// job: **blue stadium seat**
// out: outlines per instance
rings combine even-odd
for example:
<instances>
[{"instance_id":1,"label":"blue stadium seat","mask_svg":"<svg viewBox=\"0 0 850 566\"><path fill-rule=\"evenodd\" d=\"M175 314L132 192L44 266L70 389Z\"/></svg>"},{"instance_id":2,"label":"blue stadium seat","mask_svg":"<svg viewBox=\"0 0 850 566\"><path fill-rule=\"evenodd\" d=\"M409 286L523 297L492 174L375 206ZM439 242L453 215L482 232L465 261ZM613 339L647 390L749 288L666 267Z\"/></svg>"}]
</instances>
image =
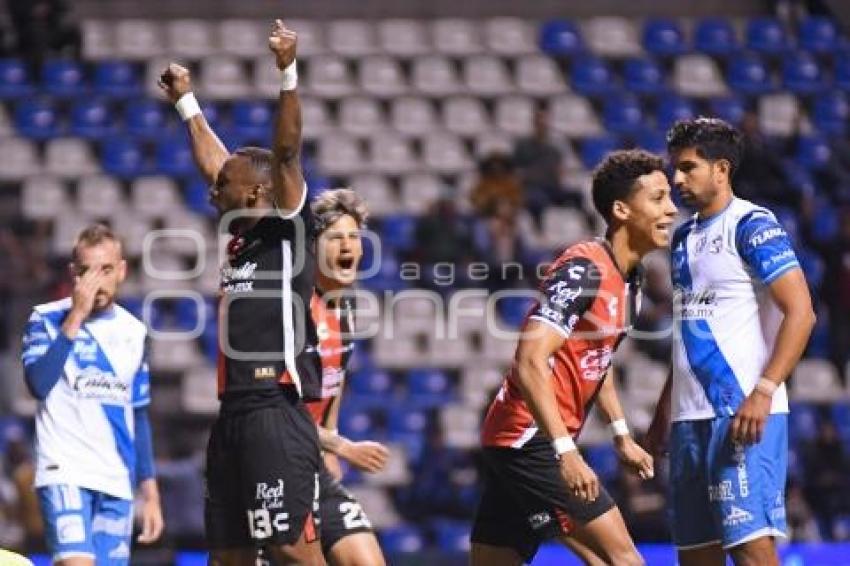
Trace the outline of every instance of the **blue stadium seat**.
<instances>
[{"instance_id":1,"label":"blue stadium seat","mask_svg":"<svg viewBox=\"0 0 850 566\"><path fill-rule=\"evenodd\" d=\"M754 51L767 55L782 55L789 49L790 45L784 29L780 21L775 18L769 17L761 17L750 20L747 26L746 33L746 47Z\"/></svg>"},{"instance_id":2,"label":"blue stadium seat","mask_svg":"<svg viewBox=\"0 0 850 566\"><path fill-rule=\"evenodd\" d=\"M262 101L238 101L233 104L231 111L234 132L237 137L254 145L266 147L269 143L261 143L271 139L271 133L273 114L270 105Z\"/></svg>"},{"instance_id":3,"label":"blue stadium seat","mask_svg":"<svg viewBox=\"0 0 850 566\"><path fill-rule=\"evenodd\" d=\"M215 132L218 128L222 120L222 111L220 106L213 102L205 101L200 103L201 109L204 116L208 123Z\"/></svg>"},{"instance_id":4,"label":"blue stadium seat","mask_svg":"<svg viewBox=\"0 0 850 566\"><path fill-rule=\"evenodd\" d=\"M148 99L138 99L128 103L124 114L127 133L134 137L145 139L158 139L167 133L167 118L162 104L154 100Z\"/></svg>"},{"instance_id":5,"label":"blue stadium seat","mask_svg":"<svg viewBox=\"0 0 850 566\"><path fill-rule=\"evenodd\" d=\"M840 227L840 221L839 212L827 196L820 194L813 199L812 208L812 217L818 220L812 223L810 236L815 242L826 243L834 239L838 234Z\"/></svg>"},{"instance_id":6,"label":"blue stadium seat","mask_svg":"<svg viewBox=\"0 0 850 566\"><path fill-rule=\"evenodd\" d=\"M695 114L693 106L689 100L678 95L671 94L663 97L658 100L656 108L656 128L665 132L677 121L693 118Z\"/></svg>"},{"instance_id":7,"label":"blue stadium seat","mask_svg":"<svg viewBox=\"0 0 850 566\"><path fill-rule=\"evenodd\" d=\"M206 312L206 305L201 311L195 300L185 297L179 297L175 299L174 309L176 328L181 331L188 332L193 330L199 325L199 321L203 318L205 320L209 318Z\"/></svg>"},{"instance_id":8,"label":"blue stadium seat","mask_svg":"<svg viewBox=\"0 0 850 566\"><path fill-rule=\"evenodd\" d=\"M570 56L582 53L584 49L583 39L578 28L573 22L566 20L552 20L547 22L541 27L539 41L541 50L548 55L555 57L559 57Z\"/></svg>"},{"instance_id":9,"label":"blue stadium seat","mask_svg":"<svg viewBox=\"0 0 850 566\"><path fill-rule=\"evenodd\" d=\"M141 146L133 139L122 135L104 140L101 144L101 159L104 169L109 173L123 179L130 179L145 174L149 172L145 162L145 158Z\"/></svg>"},{"instance_id":10,"label":"blue stadium seat","mask_svg":"<svg viewBox=\"0 0 850 566\"><path fill-rule=\"evenodd\" d=\"M664 19L650 19L644 24L643 33L643 45L646 51L652 54L660 56L671 56L680 54L686 51L686 47L684 42L682 29L675 21Z\"/></svg>"},{"instance_id":11,"label":"blue stadium seat","mask_svg":"<svg viewBox=\"0 0 850 566\"><path fill-rule=\"evenodd\" d=\"M662 154L666 153L666 135L664 131L649 129L642 129L635 134L633 139L636 146L656 154Z\"/></svg>"},{"instance_id":12,"label":"blue stadium seat","mask_svg":"<svg viewBox=\"0 0 850 566\"><path fill-rule=\"evenodd\" d=\"M110 135L116 131L112 118L112 113L109 106L104 100L98 98L88 99L79 100L72 106L70 131L73 135L92 140L97 140Z\"/></svg>"},{"instance_id":13,"label":"blue stadium seat","mask_svg":"<svg viewBox=\"0 0 850 566\"><path fill-rule=\"evenodd\" d=\"M175 177L186 177L194 174L196 169L189 140L183 132L178 132L158 141L155 154L156 172ZM204 182L204 200L207 198L209 184Z\"/></svg>"},{"instance_id":14,"label":"blue stadium seat","mask_svg":"<svg viewBox=\"0 0 850 566\"><path fill-rule=\"evenodd\" d=\"M410 250L415 244L414 240L416 227L416 218L409 215L392 215L383 217L380 223L380 231L382 247L390 246L395 249L403 251Z\"/></svg>"},{"instance_id":15,"label":"blue stadium seat","mask_svg":"<svg viewBox=\"0 0 850 566\"><path fill-rule=\"evenodd\" d=\"M207 322L202 333L201 338L202 349L207 360L211 365L216 365L218 362L219 347L218 328L218 322L215 317Z\"/></svg>"},{"instance_id":16,"label":"blue stadium seat","mask_svg":"<svg viewBox=\"0 0 850 566\"><path fill-rule=\"evenodd\" d=\"M411 369L407 375L408 402L411 406L424 409L438 407L450 402L455 398L451 381L444 371L437 369Z\"/></svg>"},{"instance_id":17,"label":"blue stadium seat","mask_svg":"<svg viewBox=\"0 0 850 566\"><path fill-rule=\"evenodd\" d=\"M433 523L432 527L436 540L438 548L444 552L451 553L467 553L470 548L470 540L471 528L469 522L446 520L438 520Z\"/></svg>"},{"instance_id":18,"label":"blue stadium seat","mask_svg":"<svg viewBox=\"0 0 850 566\"><path fill-rule=\"evenodd\" d=\"M818 63L813 56L805 52L797 52L789 56L783 57L782 70L782 81L785 88L794 93L804 95L814 94L823 90L825 85L824 80Z\"/></svg>"},{"instance_id":19,"label":"blue stadium seat","mask_svg":"<svg viewBox=\"0 0 850 566\"><path fill-rule=\"evenodd\" d=\"M15 129L21 134L26 137L37 140L44 140L57 136L60 132L59 120L56 109L49 99L37 98L20 101L16 107L14 117Z\"/></svg>"},{"instance_id":20,"label":"blue stadium seat","mask_svg":"<svg viewBox=\"0 0 850 566\"><path fill-rule=\"evenodd\" d=\"M817 436L818 430L818 421L817 410L815 406L808 403L792 402L790 407L789 424L789 434L791 443L796 444L800 442L808 442L812 440Z\"/></svg>"},{"instance_id":21,"label":"blue stadium seat","mask_svg":"<svg viewBox=\"0 0 850 566\"><path fill-rule=\"evenodd\" d=\"M601 59L591 56L587 56L573 62L570 72L570 86L577 92L581 94L590 96L607 94L615 91L614 76L606 62Z\"/></svg>"},{"instance_id":22,"label":"blue stadium seat","mask_svg":"<svg viewBox=\"0 0 850 566\"><path fill-rule=\"evenodd\" d=\"M351 373L347 379L347 387L352 394L377 397L385 399L390 396L393 388L393 377L389 372L379 369L368 367Z\"/></svg>"},{"instance_id":23,"label":"blue stadium seat","mask_svg":"<svg viewBox=\"0 0 850 566\"><path fill-rule=\"evenodd\" d=\"M216 217L218 211L209 203L209 184L203 178L194 177L185 183L184 194L185 201L190 210L199 214L212 218ZM165 173L159 160L158 161L158 169L160 173Z\"/></svg>"},{"instance_id":24,"label":"blue stadium seat","mask_svg":"<svg viewBox=\"0 0 850 566\"><path fill-rule=\"evenodd\" d=\"M421 531L414 525L409 524L405 525L399 525L383 529L379 533L380 545L385 554L391 556L399 554L406 554L422 551L425 547L425 539Z\"/></svg>"},{"instance_id":25,"label":"blue stadium seat","mask_svg":"<svg viewBox=\"0 0 850 566\"><path fill-rule=\"evenodd\" d=\"M787 181L792 188L796 190L799 194L811 196L816 193L816 189L813 177L809 170L802 166L799 162L792 158L785 158L782 163L782 167Z\"/></svg>"},{"instance_id":26,"label":"blue stadium seat","mask_svg":"<svg viewBox=\"0 0 850 566\"><path fill-rule=\"evenodd\" d=\"M94 71L94 87L96 94L113 97L126 98L137 96L142 94L140 74L135 66L128 61L118 60L102 61L97 64Z\"/></svg>"},{"instance_id":27,"label":"blue stadium seat","mask_svg":"<svg viewBox=\"0 0 850 566\"><path fill-rule=\"evenodd\" d=\"M340 434L354 441L368 440L377 437L380 433L376 420L372 413L366 410L350 408L350 405L343 404L340 410L339 418L338 422Z\"/></svg>"},{"instance_id":28,"label":"blue stadium seat","mask_svg":"<svg viewBox=\"0 0 850 566\"><path fill-rule=\"evenodd\" d=\"M395 406L389 411L388 418L388 431L391 436L394 434L412 434L425 435L429 422L429 416L427 411L418 408L414 406L400 405L402 406Z\"/></svg>"},{"instance_id":29,"label":"blue stadium seat","mask_svg":"<svg viewBox=\"0 0 850 566\"><path fill-rule=\"evenodd\" d=\"M811 136L802 136L798 139L796 151L796 160L803 166L810 170L818 170L824 167L830 161L832 152L827 140L820 136L813 135Z\"/></svg>"},{"instance_id":30,"label":"blue stadium seat","mask_svg":"<svg viewBox=\"0 0 850 566\"><path fill-rule=\"evenodd\" d=\"M709 55L716 56L725 56L730 55L738 50L738 42L736 38L735 32L731 24L727 19L721 18L707 18L699 21L694 32L694 46L696 50Z\"/></svg>"},{"instance_id":31,"label":"blue stadium seat","mask_svg":"<svg viewBox=\"0 0 850 566\"><path fill-rule=\"evenodd\" d=\"M811 333L804 356L806 358L829 359L832 354L832 347L830 335L830 325L827 316L819 316Z\"/></svg>"},{"instance_id":32,"label":"blue stadium seat","mask_svg":"<svg viewBox=\"0 0 850 566\"><path fill-rule=\"evenodd\" d=\"M0 59L0 99L11 99L30 95L34 92L34 88L30 81L29 74L24 63L17 59Z\"/></svg>"},{"instance_id":33,"label":"blue stadium seat","mask_svg":"<svg viewBox=\"0 0 850 566\"><path fill-rule=\"evenodd\" d=\"M850 50L842 52L840 55L836 55L834 63L834 86L848 92L850 92Z\"/></svg>"},{"instance_id":34,"label":"blue stadium seat","mask_svg":"<svg viewBox=\"0 0 850 566\"><path fill-rule=\"evenodd\" d=\"M742 94L751 95L758 95L768 93L773 89L769 72L761 57L753 53L743 53L731 59L727 73L727 81L732 89Z\"/></svg>"},{"instance_id":35,"label":"blue stadium seat","mask_svg":"<svg viewBox=\"0 0 850 566\"><path fill-rule=\"evenodd\" d=\"M819 289L823 281L825 270L824 262L816 252L809 248L801 246L797 246L797 256L802 270L808 285L813 294Z\"/></svg>"},{"instance_id":36,"label":"blue stadium seat","mask_svg":"<svg viewBox=\"0 0 850 566\"><path fill-rule=\"evenodd\" d=\"M629 134L640 130L643 126L643 119L642 108L639 100L634 96L627 94L617 94L607 97L603 109L603 122L606 130L616 134Z\"/></svg>"},{"instance_id":37,"label":"blue stadium seat","mask_svg":"<svg viewBox=\"0 0 850 566\"><path fill-rule=\"evenodd\" d=\"M609 444L594 446L589 446L582 448L582 453L587 463L596 473L603 483L609 484L615 481L619 474L619 462L615 449Z\"/></svg>"},{"instance_id":38,"label":"blue stadium seat","mask_svg":"<svg viewBox=\"0 0 850 566\"><path fill-rule=\"evenodd\" d=\"M408 462L412 466L416 466L420 463L425 451L426 438L423 434L417 433L409 433L397 432L390 431L387 436L388 441L393 443L402 445Z\"/></svg>"},{"instance_id":39,"label":"blue stadium seat","mask_svg":"<svg viewBox=\"0 0 850 566\"><path fill-rule=\"evenodd\" d=\"M828 17L818 16L813 16L808 18L800 24L798 31L798 40L801 48L815 53L828 53L834 51L839 45L839 35L834 21Z\"/></svg>"},{"instance_id":40,"label":"blue stadium seat","mask_svg":"<svg viewBox=\"0 0 850 566\"><path fill-rule=\"evenodd\" d=\"M621 148L621 141L613 136L609 135L603 135L598 137L586 138L581 142L580 157L585 168L590 170L596 167L608 152Z\"/></svg>"},{"instance_id":41,"label":"blue stadium seat","mask_svg":"<svg viewBox=\"0 0 850 566\"><path fill-rule=\"evenodd\" d=\"M70 60L59 59L61 60L51 60L44 63L41 73L42 85L48 94L58 97L78 97L87 93L88 89L85 79L84 71L80 63Z\"/></svg>"},{"instance_id":42,"label":"blue stadium seat","mask_svg":"<svg viewBox=\"0 0 850 566\"><path fill-rule=\"evenodd\" d=\"M400 291L410 286L408 281L401 278L401 267L391 248L384 246L382 255L378 269L378 273L370 277L364 277L361 282L364 288L375 292L394 291Z\"/></svg>"},{"instance_id":43,"label":"blue stadium seat","mask_svg":"<svg viewBox=\"0 0 850 566\"><path fill-rule=\"evenodd\" d=\"M709 101L709 107L711 116L720 118L728 122L733 125L739 125L745 113L745 107L743 101L739 98L735 96L715 98Z\"/></svg>"},{"instance_id":44,"label":"blue stadium seat","mask_svg":"<svg viewBox=\"0 0 850 566\"><path fill-rule=\"evenodd\" d=\"M624 87L628 92L638 94L657 94L665 90L665 84L663 71L654 61L650 60L633 58L626 61L623 70Z\"/></svg>"},{"instance_id":45,"label":"blue stadium seat","mask_svg":"<svg viewBox=\"0 0 850 566\"><path fill-rule=\"evenodd\" d=\"M499 316L502 321L511 328L518 329L522 324L534 301L531 297L507 296L500 299L496 305Z\"/></svg>"},{"instance_id":46,"label":"blue stadium seat","mask_svg":"<svg viewBox=\"0 0 850 566\"><path fill-rule=\"evenodd\" d=\"M850 115L850 107L846 93L839 91L833 91L817 96L814 101L812 116L812 121L819 132L826 135L844 135L847 130L847 122Z\"/></svg>"},{"instance_id":47,"label":"blue stadium seat","mask_svg":"<svg viewBox=\"0 0 850 566\"><path fill-rule=\"evenodd\" d=\"M832 405L831 410L832 421L835 426L839 436L842 440L845 447L850 446L850 405L846 402L838 402Z\"/></svg>"}]
</instances>

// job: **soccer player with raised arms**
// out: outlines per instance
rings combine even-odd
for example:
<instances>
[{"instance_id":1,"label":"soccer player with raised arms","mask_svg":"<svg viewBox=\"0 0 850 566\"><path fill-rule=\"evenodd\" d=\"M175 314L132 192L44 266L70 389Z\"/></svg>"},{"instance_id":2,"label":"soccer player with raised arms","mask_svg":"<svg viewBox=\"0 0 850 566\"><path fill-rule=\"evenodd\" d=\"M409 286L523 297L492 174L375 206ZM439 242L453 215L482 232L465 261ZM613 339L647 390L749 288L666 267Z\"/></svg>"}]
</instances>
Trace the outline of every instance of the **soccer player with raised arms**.
<instances>
[{"instance_id":1,"label":"soccer player with raised arms","mask_svg":"<svg viewBox=\"0 0 850 566\"><path fill-rule=\"evenodd\" d=\"M731 182L742 153L740 133L720 119L699 118L676 123L668 134L668 150L675 169L674 183L683 200L696 214L676 230L671 245L671 264L674 293L674 336L671 374L648 434L651 452L661 451L672 419L669 443L673 540L679 550L679 562L686 566L723 565L727 551L737 565L767 566L779 564L774 539L786 536L784 496L788 445L788 400L784 383L803 352L815 321L808 287L787 234L770 211L734 196Z\"/></svg>"}]
</instances>

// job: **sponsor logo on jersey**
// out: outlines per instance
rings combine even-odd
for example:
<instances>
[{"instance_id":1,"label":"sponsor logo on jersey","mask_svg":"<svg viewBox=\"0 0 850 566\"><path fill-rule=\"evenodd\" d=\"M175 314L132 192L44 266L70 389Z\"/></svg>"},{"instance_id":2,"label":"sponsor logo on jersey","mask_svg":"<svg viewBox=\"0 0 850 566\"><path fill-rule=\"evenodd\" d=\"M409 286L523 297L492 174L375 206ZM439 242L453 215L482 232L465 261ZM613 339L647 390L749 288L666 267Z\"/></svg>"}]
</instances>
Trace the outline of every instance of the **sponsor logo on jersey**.
<instances>
[{"instance_id":1,"label":"sponsor logo on jersey","mask_svg":"<svg viewBox=\"0 0 850 566\"><path fill-rule=\"evenodd\" d=\"M272 485L262 482L256 484L256 490L255 499L260 502L263 508L270 509L274 509L283 507L284 491L284 483L283 479L278 479L277 483Z\"/></svg>"},{"instance_id":2,"label":"sponsor logo on jersey","mask_svg":"<svg viewBox=\"0 0 850 566\"><path fill-rule=\"evenodd\" d=\"M533 531L534 530L538 530L542 528L551 522L552 518L548 512L540 512L532 515L528 517L528 521Z\"/></svg>"},{"instance_id":3,"label":"sponsor logo on jersey","mask_svg":"<svg viewBox=\"0 0 850 566\"><path fill-rule=\"evenodd\" d=\"M221 271L221 277L222 281L221 286L223 292L228 293L236 293L253 291L255 274L258 264L255 262L248 262L238 267L224 266Z\"/></svg>"},{"instance_id":4,"label":"sponsor logo on jersey","mask_svg":"<svg viewBox=\"0 0 850 566\"><path fill-rule=\"evenodd\" d=\"M771 240L785 235L785 231L780 227L774 227L758 233L753 236L750 240L751 247L758 247Z\"/></svg>"},{"instance_id":5,"label":"sponsor logo on jersey","mask_svg":"<svg viewBox=\"0 0 850 566\"><path fill-rule=\"evenodd\" d=\"M586 380L597 381L602 379L607 371L611 363L613 352L612 347L607 346L600 348L587 350L580 360L579 365L581 372L582 378Z\"/></svg>"},{"instance_id":6,"label":"sponsor logo on jersey","mask_svg":"<svg viewBox=\"0 0 850 566\"><path fill-rule=\"evenodd\" d=\"M747 511L733 505L730 505L729 511L723 521L723 526L735 526L747 523L753 520L753 515Z\"/></svg>"},{"instance_id":7,"label":"sponsor logo on jersey","mask_svg":"<svg viewBox=\"0 0 850 566\"><path fill-rule=\"evenodd\" d=\"M560 281L553 285L549 286L548 290L550 295L549 301L553 304L559 307L564 308L574 302L583 293L583 287L579 286L575 288L571 288L568 282Z\"/></svg>"},{"instance_id":8,"label":"sponsor logo on jersey","mask_svg":"<svg viewBox=\"0 0 850 566\"><path fill-rule=\"evenodd\" d=\"M118 546L117 546L108 553L108 557L111 559L124 559L129 558L130 554L130 550L128 545L123 541L121 541Z\"/></svg>"},{"instance_id":9,"label":"sponsor logo on jersey","mask_svg":"<svg viewBox=\"0 0 850 566\"><path fill-rule=\"evenodd\" d=\"M74 388L81 397L106 401L113 401L117 403L128 403L130 399L130 388L128 383L118 379L114 373L102 370L93 364L83 369L77 377L74 383Z\"/></svg>"},{"instance_id":10,"label":"sponsor logo on jersey","mask_svg":"<svg viewBox=\"0 0 850 566\"><path fill-rule=\"evenodd\" d=\"M57 539L60 544L71 544L84 542L86 537L83 519L81 515L77 514L67 514L56 517L56 525Z\"/></svg>"}]
</instances>

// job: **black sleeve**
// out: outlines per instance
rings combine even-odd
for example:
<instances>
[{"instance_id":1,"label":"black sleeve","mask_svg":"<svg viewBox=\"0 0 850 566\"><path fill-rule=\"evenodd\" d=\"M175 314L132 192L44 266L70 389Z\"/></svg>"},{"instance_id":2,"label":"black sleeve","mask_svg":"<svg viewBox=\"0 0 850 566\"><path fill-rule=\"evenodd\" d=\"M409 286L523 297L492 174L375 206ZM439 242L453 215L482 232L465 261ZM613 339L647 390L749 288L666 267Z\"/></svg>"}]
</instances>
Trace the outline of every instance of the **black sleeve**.
<instances>
[{"instance_id":1,"label":"black sleeve","mask_svg":"<svg viewBox=\"0 0 850 566\"><path fill-rule=\"evenodd\" d=\"M570 259L547 276L541 286L541 301L531 313L530 318L544 322L559 331L565 338L569 336L576 324L590 307L595 300L601 281L601 275L597 267L590 259L583 257L576 257Z\"/></svg>"}]
</instances>

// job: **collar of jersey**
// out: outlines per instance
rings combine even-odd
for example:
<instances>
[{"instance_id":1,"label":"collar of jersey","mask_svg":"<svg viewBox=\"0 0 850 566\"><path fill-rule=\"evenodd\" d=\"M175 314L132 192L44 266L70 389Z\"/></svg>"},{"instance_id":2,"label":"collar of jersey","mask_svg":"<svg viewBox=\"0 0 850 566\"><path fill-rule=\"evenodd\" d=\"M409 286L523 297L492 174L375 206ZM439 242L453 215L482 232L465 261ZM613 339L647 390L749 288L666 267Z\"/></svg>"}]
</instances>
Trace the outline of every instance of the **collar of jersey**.
<instances>
[{"instance_id":1,"label":"collar of jersey","mask_svg":"<svg viewBox=\"0 0 850 566\"><path fill-rule=\"evenodd\" d=\"M116 309L116 305L112 304L109 308L101 312L93 313L88 317L90 321L101 320L109 320L114 319L117 315Z\"/></svg>"},{"instance_id":2,"label":"collar of jersey","mask_svg":"<svg viewBox=\"0 0 850 566\"><path fill-rule=\"evenodd\" d=\"M724 213L727 212L732 205L737 199L733 195L733 197L729 202L723 209L712 215L704 218L700 218L698 213L694 213L695 223L697 228L704 228L712 224L718 219L723 216Z\"/></svg>"}]
</instances>

